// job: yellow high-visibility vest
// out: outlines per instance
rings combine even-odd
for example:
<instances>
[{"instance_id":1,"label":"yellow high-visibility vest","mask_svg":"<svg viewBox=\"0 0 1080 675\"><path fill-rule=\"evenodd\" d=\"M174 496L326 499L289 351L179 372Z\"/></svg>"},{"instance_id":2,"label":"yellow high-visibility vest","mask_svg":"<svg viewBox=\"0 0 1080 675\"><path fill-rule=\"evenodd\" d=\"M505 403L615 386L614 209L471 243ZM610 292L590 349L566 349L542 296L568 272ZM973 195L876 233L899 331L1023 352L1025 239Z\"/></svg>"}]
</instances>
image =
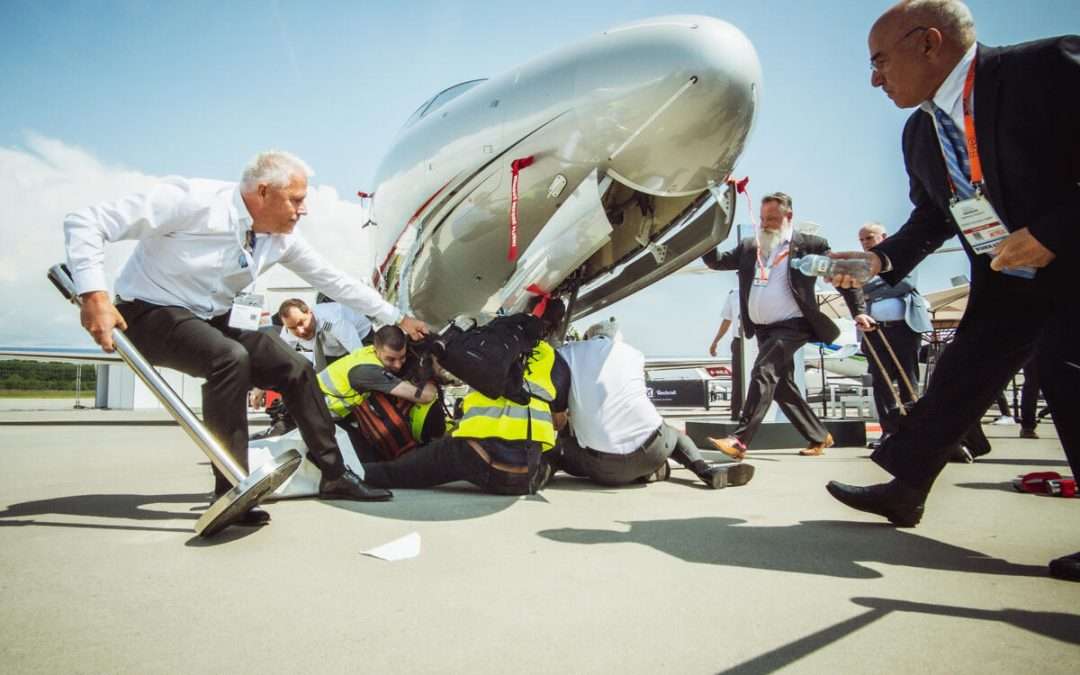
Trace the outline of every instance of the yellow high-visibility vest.
<instances>
[{"instance_id":1,"label":"yellow high-visibility vest","mask_svg":"<svg viewBox=\"0 0 1080 675\"><path fill-rule=\"evenodd\" d=\"M550 404L555 399L556 389L551 377L555 361L555 351L547 342L541 341L533 350L527 363L524 378L526 387L532 395L528 405L521 405L503 397L492 399L473 389L463 400L463 416L452 436L470 438L496 438L509 441L520 440L531 440L539 442L544 452L554 447L556 436Z\"/></svg>"},{"instance_id":2,"label":"yellow high-visibility vest","mask_svg":"<svg viewBox=\"0 0 1080 675\"><path fill-rule=\"evenodd\" d=\"M354 351L346 356L339 359L318 374L318 380L320 388L324 394L327 406L332 414L337 417L344 417L348 416L352 407L361 404L367 397L369 392L358 392L353 389L349 381L348 374L351 369L359 365L373 365L383 368L383 364L377 359L374 346L367 346Z\"/></svg>"}]
</instances>

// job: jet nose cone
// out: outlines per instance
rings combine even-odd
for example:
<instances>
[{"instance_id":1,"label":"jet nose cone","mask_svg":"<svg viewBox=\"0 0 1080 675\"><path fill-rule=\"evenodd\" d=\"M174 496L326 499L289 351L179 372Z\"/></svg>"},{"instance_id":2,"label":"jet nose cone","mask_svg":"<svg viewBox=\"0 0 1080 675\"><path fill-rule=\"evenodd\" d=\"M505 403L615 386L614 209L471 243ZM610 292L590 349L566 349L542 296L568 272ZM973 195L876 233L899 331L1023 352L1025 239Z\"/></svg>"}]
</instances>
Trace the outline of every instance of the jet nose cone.
<instances>
[{"instance_id":1,"label":"jet nose cone","mask_svg":"<svg viewBox=\"0 0 1080 675\"><path fill-rule=\"evenodd\" d=\"M609 172L624 182L647 193L670 196L694 194L722 181L730 174L752 128L762 74L756 52L746 36L734 26L712 17L663 17L609 31L610 38L626 43L624 72L631 74L607 112L613 125L608 152Z\"/></svg>"}]
</instances>

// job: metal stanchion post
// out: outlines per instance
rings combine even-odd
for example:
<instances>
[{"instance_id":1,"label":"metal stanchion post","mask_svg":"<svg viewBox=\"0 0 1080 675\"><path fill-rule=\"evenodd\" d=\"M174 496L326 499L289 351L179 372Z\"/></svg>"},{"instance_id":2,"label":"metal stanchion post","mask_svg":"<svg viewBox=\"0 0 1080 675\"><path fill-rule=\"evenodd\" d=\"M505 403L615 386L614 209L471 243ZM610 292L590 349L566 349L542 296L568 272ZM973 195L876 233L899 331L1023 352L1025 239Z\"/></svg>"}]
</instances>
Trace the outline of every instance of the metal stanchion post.
<instances>
[{"instance_id":1,"label":"metal stanchion post","mask_svg":"<svg viewBox=\"0 0 1080 675\"><path fill-rule=\"evenodd\" d=\"M199 536L211 536L239 518L289 478L301 464L302 458L298 451L290 450L248 475L220 445L183 401L119 329L114 329L112 335L116 351L155 395L161 403L213 463L235 486L213 503L196 523L194 529ZM81 307L81 300L76 292L70 274L65 265L55 265L49 269L48 278L67 300Z\"/></svg>"}]
</instances>

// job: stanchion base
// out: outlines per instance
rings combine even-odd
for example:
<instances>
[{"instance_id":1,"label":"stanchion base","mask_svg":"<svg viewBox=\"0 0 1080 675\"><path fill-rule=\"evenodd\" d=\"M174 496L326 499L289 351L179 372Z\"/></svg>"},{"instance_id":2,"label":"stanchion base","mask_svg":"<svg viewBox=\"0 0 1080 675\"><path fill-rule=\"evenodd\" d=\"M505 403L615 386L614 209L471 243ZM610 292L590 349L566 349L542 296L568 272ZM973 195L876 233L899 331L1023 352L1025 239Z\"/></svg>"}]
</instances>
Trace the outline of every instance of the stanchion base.
<instances>
[{"instance_id":1,"label":"stanchion base","mask_svg":"<svg viewBox=\"0 0 1080 675\"><path fill-rule=\"evenodd\" d=\"M297 450L292 449L264 464L212 504L195 525L194 530L197 535L204 537L212 536L240 518L246 512L260 503L265 496L271 493L289 478L299 467L303 458Z\"/></svg>"}]
</instances>

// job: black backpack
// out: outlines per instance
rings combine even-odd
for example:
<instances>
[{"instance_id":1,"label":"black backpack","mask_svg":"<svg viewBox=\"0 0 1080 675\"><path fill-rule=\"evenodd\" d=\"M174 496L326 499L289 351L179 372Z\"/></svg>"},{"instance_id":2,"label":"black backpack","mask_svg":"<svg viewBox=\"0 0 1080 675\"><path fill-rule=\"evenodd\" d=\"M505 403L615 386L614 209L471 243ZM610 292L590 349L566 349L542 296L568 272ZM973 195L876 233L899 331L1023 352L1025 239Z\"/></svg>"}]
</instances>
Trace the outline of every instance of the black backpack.
<instances>
[{"instance_id":1,"label":"black backpack","mask_svg":"<svg viewBox=\"0 0 1080 675\"><path fill-rule=\"evenodd\" d=\"M523 381L527 362L543 333L542 320L530 314L520 313L497 318L482 326L474 326L466 331L452 324L442 335L435 338L432 349L442 366L470 386L491 398L505 397L521 405L529 405L530 394Z\"/></svg>"}]
</instances>

